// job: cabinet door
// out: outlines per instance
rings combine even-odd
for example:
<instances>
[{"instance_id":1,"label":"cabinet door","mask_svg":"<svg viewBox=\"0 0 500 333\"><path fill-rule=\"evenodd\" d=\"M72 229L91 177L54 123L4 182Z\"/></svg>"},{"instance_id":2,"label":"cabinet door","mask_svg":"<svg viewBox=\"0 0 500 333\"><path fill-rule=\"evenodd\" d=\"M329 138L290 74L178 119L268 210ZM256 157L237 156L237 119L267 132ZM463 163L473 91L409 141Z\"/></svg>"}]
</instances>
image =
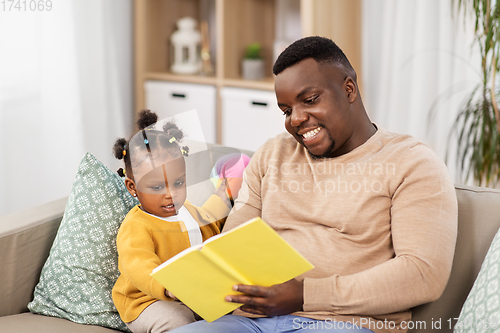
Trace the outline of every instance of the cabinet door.
<instances>
[{"instance_id":1,"label":"cabinet door","mask_svg":"<svg viewBox=\"0 0 500 333\"><path fill-rule=\"evenodd\" d=\"M160 119L175 115L179 113L191 110L196 109L206 142L212 143L216 143L216 90L215 86L209 85L168 82L163 81L145 81L145 107L157 113Z\"/></svg>"},{"instance_id":2,"label":"cabinet door","mask_svg":"<svg viewBox=\"0 0 500 333\"><path fill-rule=\"evenodd\" d=\"M246 149L254 151L269 139L285 131L283 113L278 107L274 92L248 89L226 87L221 89L222 105L222 144L241 149Z\"/></svg>"}]
</instances>

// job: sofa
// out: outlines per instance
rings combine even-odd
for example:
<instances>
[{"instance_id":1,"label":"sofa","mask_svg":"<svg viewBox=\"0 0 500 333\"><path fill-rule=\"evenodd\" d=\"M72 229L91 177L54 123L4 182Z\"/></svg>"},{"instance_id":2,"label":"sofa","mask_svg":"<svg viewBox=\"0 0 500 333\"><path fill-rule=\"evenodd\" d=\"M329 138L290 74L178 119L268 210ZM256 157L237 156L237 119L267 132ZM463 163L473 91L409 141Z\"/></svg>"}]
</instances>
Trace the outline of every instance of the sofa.
<instances>
[{"instance_id":1,"label":"sofa","mask_svg":"<svg viewBox=\"0 0 500 333\"><path fill-rule=\"evenodd\" d=\"M38 282L42 268L47 258L64 213L67 197L40 206L0 217L0 333L57 333L61 332L84 333L109 333L118 331L98 326L77 324L68 320L29 313L26 305L32 300L34 289ZM456 185L459 211L458 234L455 256L450 280L442 296L435 302L419 306L414 309L412 321L419 324L408 332L451 332L465 300L477 276L490 244L500 226L500 191L491 189ZM190 166L195 170L199 170L201 165L197 161ZM217 154L223 154L228 152L221 148ZM190 199L196 203L196 198Z\"/></svg>"}]
</instances>

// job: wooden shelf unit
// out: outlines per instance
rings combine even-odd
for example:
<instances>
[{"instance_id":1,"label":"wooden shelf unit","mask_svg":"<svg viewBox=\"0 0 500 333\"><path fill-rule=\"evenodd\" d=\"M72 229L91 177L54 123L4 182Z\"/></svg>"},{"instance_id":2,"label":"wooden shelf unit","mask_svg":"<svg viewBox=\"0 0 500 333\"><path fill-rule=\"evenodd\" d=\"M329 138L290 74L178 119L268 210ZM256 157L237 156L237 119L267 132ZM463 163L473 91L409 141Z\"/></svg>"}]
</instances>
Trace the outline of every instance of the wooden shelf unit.
<instances>
[{"instance_id":1,"label":"wooden shelf unit","mask_svg":"<svg viewBox=\"0 0 500 333\"><path fill-rule=\"evenodd\" d=\"M275 0L135 0L134 9L134 40L135 88L135 111L145 108L144 81L153 80L214 85L218 93L222 87L234 87L273 91L274 79L272 75L273 50L275 38L275 26L278 7ZM359 83L361 59L361 0L300 0L300 16L301 36L319 35L331 38L343 49L357 71ZM214 23L210 27L215 48L210 50L214 58L215 73L211 76L174 74L169 71L170 63L170 47L169 38L176 29L177 20L186 16L194 17L199 23L207 9L215 15ZM240 72L240 64L246 45L258 41L262 46L266 72L270 74L265 79L257 81L242 80ZM217 125L220 133L221 121L221 107L220 93L217 97ZM220 134L217 141L220 143Z\"/></svg>"}]
</instances>

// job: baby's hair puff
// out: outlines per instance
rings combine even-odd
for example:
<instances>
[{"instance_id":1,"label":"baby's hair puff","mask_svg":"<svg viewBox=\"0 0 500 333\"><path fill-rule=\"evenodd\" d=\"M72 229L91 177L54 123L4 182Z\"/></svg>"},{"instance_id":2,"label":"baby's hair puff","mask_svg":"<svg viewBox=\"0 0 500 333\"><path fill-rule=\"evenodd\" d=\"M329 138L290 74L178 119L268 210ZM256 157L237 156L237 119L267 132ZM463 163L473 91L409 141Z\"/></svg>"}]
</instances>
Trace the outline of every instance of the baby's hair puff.
<instances>
[{"instance_id":1,"label":"baby's hair puff","mask_svg":"<svg viewBox=\"0 0 500 333\"><path fill-rule=\"evenodd\" d=\"M165 132L171 143L180 141L184 138L184 133L180 130L174 122L167 122L163 127L163 131ZM189 147L185 146L181 146L181 151L184 156L188 156L189 151Z\"/></svg>"},{"instance_id":2,"label":"baby's hair puff","mask_svg":"<svg viewBox=\"0 0 500 333\"><path fill-rule=\"evenodd\" d=\"M127 141L123 138L120 138L115 141L115 143L113 147L113 154L116 158L120 160L124 159L124 161L125 165L129 164L130 166L130 156L131 155L127 154L126 145ZM126 172L123 168L119 168L117 172L121 177L125 177Z\"/></svg>"},{"instance_id":3,"label":"baby's hair puff","mask_svg":"<svg viewBox=\"0 0 500 333\"><path fill-rule=\"evenodd\" d=\"M148 127L155 124L157 122L158 118L157 114L147 109L146 110L142 110L139 114L139 119L138 117L137 123L139 130L143 130Z\"/></svg>"},{"instance_id":4,"label":"baby's hair puff","mask_svg":"<svg viewBox=\"0 0 500 333\"><path fill-rule=\"evenodd\" d=\"M132 165L136 166L135 156L139 156L143 154L151 153L152 151L156 154L181 155L188 156L189 150L187 146L180 146L179 142L183 139L184 134L174 122L170 121L163 125L162 130L158 130L151 127L159 120L157 114L148 110L141 110L137 122L139 130L128 142L123 138L117 139L113 147L113 155L120 160L124 160L125 166L125 170L121 168L116 172L122 177L127 176L133 180ZM131 151L133 152L134 158L131 158Z\"/></svg>"}]
</instances>

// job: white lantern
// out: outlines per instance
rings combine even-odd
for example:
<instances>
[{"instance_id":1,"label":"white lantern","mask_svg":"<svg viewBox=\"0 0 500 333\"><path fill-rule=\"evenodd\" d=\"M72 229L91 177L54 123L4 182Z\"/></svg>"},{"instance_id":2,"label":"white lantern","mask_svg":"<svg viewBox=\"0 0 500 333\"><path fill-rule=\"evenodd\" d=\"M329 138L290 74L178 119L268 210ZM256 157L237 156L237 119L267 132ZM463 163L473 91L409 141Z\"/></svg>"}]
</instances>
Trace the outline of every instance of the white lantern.
<instances>
[{"instance_id":1,"label":"white lantern","mask_svg":"<svg viewBox=\"0 0 500 333\"><path fill-rule=\"evenodd\" d=\"M173 62L171 68L172 72L180 74L193 74L197 73L201 70L202 64L200 56L200 51L201 35L199 31L195 30L196 24L196 20L190 17L184 17L177 21L178 30L173 33L170 38L173 48Z\"/></svg>"}]
</instances>

